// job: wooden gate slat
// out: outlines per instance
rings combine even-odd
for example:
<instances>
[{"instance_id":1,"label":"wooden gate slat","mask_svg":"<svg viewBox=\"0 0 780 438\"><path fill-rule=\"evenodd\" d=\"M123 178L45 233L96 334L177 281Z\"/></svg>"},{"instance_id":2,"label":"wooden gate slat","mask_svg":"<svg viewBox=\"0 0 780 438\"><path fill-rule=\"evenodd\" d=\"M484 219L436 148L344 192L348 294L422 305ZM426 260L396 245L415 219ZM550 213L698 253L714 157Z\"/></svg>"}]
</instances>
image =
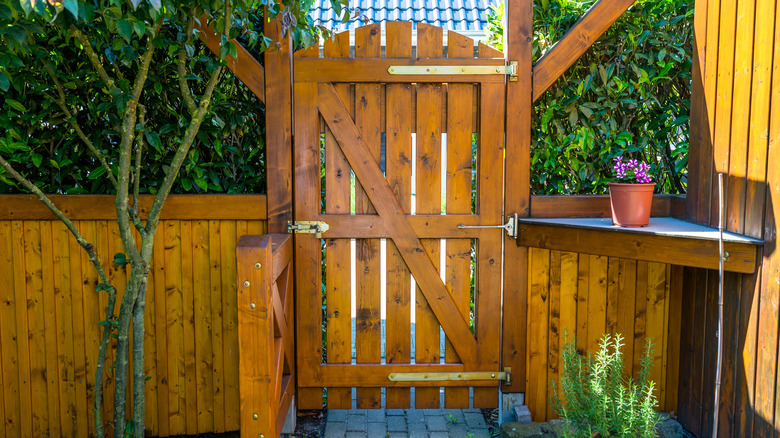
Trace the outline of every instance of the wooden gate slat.
<instances>
[{"instance_id":1,"label":"wooden gate slat","mask_svg":"<svg viewBox=\"0 0 780 438\"><path fill-rule=\"evenodd\" d=\"M339 99L332 84L320 84L317 102L321 113L327 122L355 173L356 177L371 188L368 194L398 248L416 280L421 287L429 302L433 304L432 308L447 334L458 341L455 347L463 363L475 363L476 341L471 333L465 319L453 316L458 314L457 308L439 277L431 258L422 247L403 211L381 172L377 163L361 153L366 147L357 129L351 121L344 105Z\"/></svg>"},{"instance_id":2,"label":"wooden gate slat","mask_svg":"<svg viewBox=\"0 0 780 438\"><path fill-rule=\"evenodd\" d=\"M411 166L412 94L412 84L386 84L386 179L405 213L411 213ZM409 362L411 351L411 313L411 275L396 245L392 240L387 240L386 316L386 360L387 364ZM386 58L408 58L412 56L412 22L388 22L386 26ZM386 406L389 409L410 407L410 390L406 388L386 388Z\"/></svg>"},{"instance_id":3,"label":"wooden gate slat","mask_svg":"<svg viewBox=\"0 0 780 438\"><path fill-rule=\"evenodd\" d=\"M477 130L473 123L473 111L472 104L475 87L471 84L448 84L447 89L447 109L446 114L447 152L446 210L447 214L471 214L472 172L472 134ZM471 283L471 239L448 239L446 243L446 278L448 287L454 298L461 314L465 318L469 319ZM474 58L474 40L453 32L448 32L448 58ZM445 408L469 408L469 387L454 388L445 388ZM447 338L445 346L445 363L460 362L452 345L451 340Z\"/></svg>"},{"instance_id":4,"label":"wooden gate slat","mask_svg":"<svg viewBox=\"0 0 780 438\"><path fill-rule=\"evenodd\" d=\"M416 170L416 212L423 214L441 214L441 182L442 118L444 97L441 83L417 83L417 121L415 166ZM440 359L440 328L439 323L428 301L421 291L418 284L416 297L415 354L417 363L438 363ZM443 53L443 29L420 23L417 30L417 58L441 58ZM439 408L439 391L435 388L417 388L415 395L415 408ZM422 239L422 245L439 271L440 244L438 239Z\"/></svg>"},{"instance_id":5,"label":"wooden gate slat","mask_svg":"<svg viewBox=\"0 0 780 438\"><path fill-rule=\"evenodd\" d=\"M316 376L322 359L322 313L312 309L321 309L321 240L312 234L295 234L296 258L296 284L297 290L296 311L298 315L306 315L297 319L296 338L310 340L308 347L299 349L297 367L300 378ZM294 118L296 134L294 164L296 178L295 219L309 219L319 212L321 192L320 185L320 150L319 124L316 109L317 85L312 83L297 83L294 91L296 99ZM299 409L320 409L322 405L322 388L299 388L298 395ZM346 116L351 126L351 119L347 112ZM331 85L331 89L336 97L335 90Z\"/></svg>"},{"instance_id":6,"label":"wooden gate slat","mask_svg":"<svg viewBox=\"0 0 780 438\"><path fill-rule=\"evenodd\" d=\"M351 363L351 281L350 266L351 254L350 241L346 239L326 239L326 297L327 363ZM336 215L349 215L351 198L351 170L331 131L325 127L325 167L326 213ZM337 34L333 39L327 39L324 44L324 56L331 58L348 58L350 54L349 32ZM327 402L330 409L351 409L352 395L352 388L328 388ZM336 84L335 87L342 102L352 102L351 86L347 84Z\"/></svg>"},{"instance_id":7,"label":"wooden gate slat","mask_svg":"<svg viewBox=\"0 0 780 438\"><path fill-rule=\"evenodd\" d=\"M502 215L504 172L504 122L505 114L504 105L490 104L494 102L500 102L505 96L505 87L501 84L483 84L481 87L479 125L478 185L479 213L483 220L491 224L504 224ZM500 353L500 327L491 320L501 313L501 296L494 292L501 289L501 259L494 250L501 247L501 241L504 237L503 230L494 229L478 240L477 259L477 269L479 273L476 284L475 297L476 318L475 329L478 341L478 355L483 365L498 369ZM498 394L496 388L474 388L474 405L483 408L497 407ZM480 44L477 55L481 58L493 56L492 50Z\"/></svg>"},{"instance_id":8,"label":"wooden gate slat","mask_svg":"<svg viewBox=\"0 0 780 438\"><path fill-rule=\"evenodd\" d=\"M380 239L356 239L356 283L358 287L356 293L356 363L381 363L380 280ZM355 123L362 134L363 139L368 147L363 153L370 155L378 163L381 158L380 112L380 83L356 83L355 88ZM381 26L379 22L371 25L358 28L355 32L355 46L356 58L380 57L381 51ZM381 404L381 391L377 388L358 388L356 394L357 408L379 408ZM374 214L375 210L360 183L356 180L355 214Z\"/></svg>"}]
</instances>

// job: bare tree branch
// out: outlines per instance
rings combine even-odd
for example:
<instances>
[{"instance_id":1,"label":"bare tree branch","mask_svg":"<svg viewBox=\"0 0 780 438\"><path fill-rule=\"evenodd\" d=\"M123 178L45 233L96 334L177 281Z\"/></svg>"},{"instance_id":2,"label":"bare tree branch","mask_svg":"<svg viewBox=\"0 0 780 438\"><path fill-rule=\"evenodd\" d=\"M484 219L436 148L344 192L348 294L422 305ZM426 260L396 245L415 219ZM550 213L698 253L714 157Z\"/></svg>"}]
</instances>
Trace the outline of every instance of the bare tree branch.
<instances>
[{"instance_id":1,"label":"bare tree branch","mask_svg":"<svg viewBox=\"0 0 780 438\"><path fill-rule=\"evenodd\" d=\"M195 21L195 9L194 7L190 9L190 16L188 20L185 32L187 37L184 48L179 48L177 63L178 82L181 90L182 96L190 115L192 115L197 111L197 106L186 79L186 65L187 57L186 46L190 45L192 41L193 32Z\"/></svg>"},{"instance_id":2,"label":"bare tree branch","mask_svg":"<svg viewBox=\"0 0 780 438\"><path fill-rule=\"evenodd\" d=\"M58 93L58 98L54 98L46 94L46 96L53 100L61 109L69 120L68 122L71 127L77 134L87 147L94 157L100 161L101 165L105 168L107 177L113 186L116 188L118 184L116 179L105 157L86 135L71 112L66 103L64 89L57 77L50 63L46 63L46 69L54 83Z\"/></svg>"},{"instance_id":3,"label":"bare tree branch","mask_svg":"<svg viewBox=\"0 0 780 438\"><path fill-rule=\"evenodd\" d=\"M70 26L69 33L79 41L82 45L90 62L97 73L105 83L109 89L115 88L115 81L109 76L96 52L94 51L90 42L85 34L73 26Z\"/></svg>"}]
</instances>

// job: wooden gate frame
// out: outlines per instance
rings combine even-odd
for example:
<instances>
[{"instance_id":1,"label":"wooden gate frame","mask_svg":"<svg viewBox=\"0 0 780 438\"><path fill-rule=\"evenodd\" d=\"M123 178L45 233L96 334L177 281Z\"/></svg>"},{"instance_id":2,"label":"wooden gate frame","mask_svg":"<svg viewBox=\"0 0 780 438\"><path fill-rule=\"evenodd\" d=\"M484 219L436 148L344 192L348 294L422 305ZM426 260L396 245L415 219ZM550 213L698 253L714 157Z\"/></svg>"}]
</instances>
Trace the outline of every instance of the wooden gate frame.
<instances>
[{"instance_id":1,"label":"wooden gate frame","mask_svg":"<svg viewBox=\"0 0 780 438\"><path fill-rule=\"evenodd\" d=\"M504 49L507 61L516 61L518 65L518 81L507 83L506 140L506 186L516 188L506 193L505 211L519 211L521 216L528 216L530 203L530 154L532 105L636 0L599 0L589 10L544 57L533 64L531 49L533 34L533 9L531 0L505 0L505 32ZM292 219L292 124L291 73L292 57L290 37L281 37L281 24L275 20L266 24L265 35L280 44L280 50L270 50L265 53L265 69L237 43L239 58L227 57L228 66L266 105L266 120L274 129L268 130L266 142L267 170L268 179L276 183L268 187L269 232L283 232L286 221ZM527 249L506 238L504 260L513 260L514 269L505 270L503 306L517 309L518 318L504 319L502 329L502 365L512 367L517 376L524 376L526 368L527 284ZM201 20L199 37L213 52L218 53L220 36L205 26L206 20ZM503 385L502 390L507 393L525 392L526 380L521 377ZM533 88L520 86L533 80Z\"/></svg>"}]
</instances>

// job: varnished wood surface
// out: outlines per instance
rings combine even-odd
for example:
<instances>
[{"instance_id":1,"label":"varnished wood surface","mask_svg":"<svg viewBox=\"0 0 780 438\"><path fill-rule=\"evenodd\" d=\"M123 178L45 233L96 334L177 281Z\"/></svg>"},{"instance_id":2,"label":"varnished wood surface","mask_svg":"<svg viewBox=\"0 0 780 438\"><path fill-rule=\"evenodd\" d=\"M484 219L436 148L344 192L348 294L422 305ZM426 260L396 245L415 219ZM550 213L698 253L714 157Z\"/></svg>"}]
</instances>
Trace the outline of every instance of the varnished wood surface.
<instances>
[{"instance_id":1,"label":"varnished wood surface","mask_svg":"<svg viewBox=\"0 0 780 438\"><path fill-rule=\"evenodd\" d=\"M266 195L169 195L160 215L160 220L233 220L237 219L252 220L263 220L267 219L266 208ZM48 195L52 202L71 220L116 220L115 196L111 195ZM53 213L33 195L0 195L0 220L57 220ZM139 215L144 221L154 200L154 195L140 195Z\"/></svg>"},{"instance_id":2,"label":"varnished wood surface","mask_svg":"<svg viewBox=\"0 0 780 438\"><path fill-rule=\"evenodd\" d=\"M3 402L3 436L32 436L33 429L45 436L88 436L94 433L93 389L100 329L97 323L104 318L103 292L96 292L97 276L84 251L59 221L39 220L0 220L0 273L5 281L0 282L0 361L3 378L0 393ZM238 386L229 375L238 376L238 361L224 360L236 350L237 328L235 297L235 243L241 234L261 234L265 232L265 222L257 220L166 220L161 221L155 245L146 304L145 373L152 378L146 384L146 427L149 434L161 436L238 430ZM125 269L110 264L114 254L122 251L115 222L105 220L78 220L74 223L95 247L109 276L122 294L127 276ZM113 378L104 383L105 414L112 413ZM234 410L233 415L218 415L227 407ZM53 382L43 375L60 377Z\"/></svg>"}]
</instances>

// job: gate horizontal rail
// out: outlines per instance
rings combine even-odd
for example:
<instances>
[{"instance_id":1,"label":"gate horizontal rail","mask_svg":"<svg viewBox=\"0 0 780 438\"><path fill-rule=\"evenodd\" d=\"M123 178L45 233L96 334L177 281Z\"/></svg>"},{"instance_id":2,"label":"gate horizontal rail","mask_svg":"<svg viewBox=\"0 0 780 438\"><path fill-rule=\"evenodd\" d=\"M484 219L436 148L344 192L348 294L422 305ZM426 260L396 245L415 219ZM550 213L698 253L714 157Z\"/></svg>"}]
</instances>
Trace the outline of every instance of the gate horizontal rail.
<instances>
[{"instance_id":1,"label":"gate horizontal rail","mask_svg":"<svg viewBox=\"0 0 780 438\"><path fill-rule=\"evenodd\" d=\"M279 436L295 392L294 341L292 289L292 240L289 234L270 234L259 236L242 236L237 245L238 300L239 376L240 400L240 428L242 437Z\"/></svg>"}]
</instances>

